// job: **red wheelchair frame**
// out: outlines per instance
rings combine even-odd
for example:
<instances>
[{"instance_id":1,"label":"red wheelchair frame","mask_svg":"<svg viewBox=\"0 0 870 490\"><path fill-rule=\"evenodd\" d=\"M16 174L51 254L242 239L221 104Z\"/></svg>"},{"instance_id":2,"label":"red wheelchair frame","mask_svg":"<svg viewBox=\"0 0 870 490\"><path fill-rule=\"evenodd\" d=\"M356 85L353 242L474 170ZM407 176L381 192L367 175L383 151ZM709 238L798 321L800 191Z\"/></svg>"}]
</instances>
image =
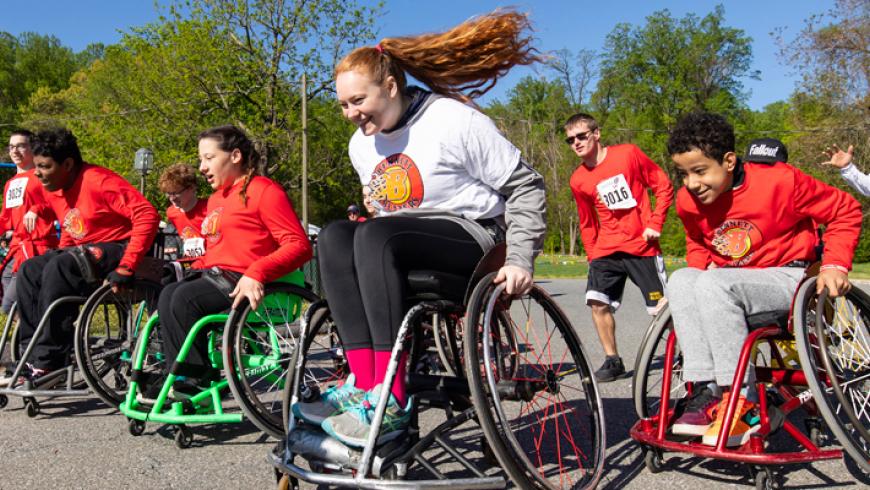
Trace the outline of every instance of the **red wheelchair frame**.
<instances>
[{"instance_id":1,"label":"red wheelchair frame","mask_svg":"<svg viewBox=\"0 0 870 490\"><path fill-rule=\"evenodd\" d=\"M654 473L662 470L663 452L679 452L707 458L745 463L750 465L758 488L772 488L774 483L773 466L843 458L843 449L821 449L817 439L808 436L787 419L787 415L802 407L811 416L818 417L819 411L802 367L790 366L783 357L776 341L795 341L793 319L797 293L792 301L787 322L772 320L759 326L750 321L749 333L743 345L731 386L740 386L754 354L756 344L766 342L770 347L770 366L756 366L755 371L759 396L760 426L747 442L737 447L727 447L728 433L737 411L738 397L730 397L715 446L704 445L695 438L686 441L682 436L670 436L669 430L677 408L676 399L673 404L671 398L677 342L676 335L670 320L664 323L654 321L638 356L638 364L652 359L639 359L647 354L645 344L661 339L667 333L662 371L661 393L657 413L649 413L634 424L629 435L643 447L646 467ZM765 444L774 431L780 428L799 446L796 450L774 452ZM770 419L768 385L775 389L784 401L777 406L783 414L782 427L772 428ZM801 281L801 285L816 275L810 270ZM822 383L830 385L830 379L823 373L819 373ZM655 325L659 325L658 337L653 338ZM635 375L635 386L640 375L638 369ZM686 388L691 394L691 385ZM636 400L639 392L635 389Z\"/></svg>"}]
</instances>

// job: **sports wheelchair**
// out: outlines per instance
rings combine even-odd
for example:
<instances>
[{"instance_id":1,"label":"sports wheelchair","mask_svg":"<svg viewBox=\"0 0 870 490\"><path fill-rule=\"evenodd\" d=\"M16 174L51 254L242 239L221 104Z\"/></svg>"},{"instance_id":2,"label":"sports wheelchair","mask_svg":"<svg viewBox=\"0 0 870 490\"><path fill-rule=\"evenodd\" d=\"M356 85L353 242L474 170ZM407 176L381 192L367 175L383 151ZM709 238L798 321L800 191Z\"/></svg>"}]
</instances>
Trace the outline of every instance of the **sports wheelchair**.
<instances>
[{"instance_id":1,"label":"sports wheelchair","mask_svg":"<svg viewBox=\"0 0 870 490\"><path fill-rule=\"evenodd\" d=\"M302 301L313 302L320 299L306 288L302 271L298 270L266 286L264 299L255 311L246 302L238 308L225 313L207 315L196 322L189 331L176 359L164 359L159 333L159 317L155 314L145 323L137 340L132 360L131 381L118 410L128 418L128 431L136 437L144 432L146 422L169 424L175 432L175 443L180 448L187 448L193 443L193 436L188 424L218 424L242 422L246 417L267 434L280 439L284 433L281 412L283 386L290 356L298 343L298 318L302 309ZM178 378L187 374L189 369L185 361L195 340L200 335L208 335L208 357L215 372L223 370L224 377L186 399L173 400L169 391ZM228 390L232 392L232 400L225 396Z\"/></svg>"},{"instance_id":2,"label":"sports wheelchair","mask_svg":"<svg viewBox=\"0 0 870 490\"><path fill-rule=\"evenodd\" d=\"M298 487L299 480L316 484L368 488L504 488L509 480L524 488L591 488L597 484L603 468L605 449L605 424L602 402L585 352L565 314L538 284L530 292L520 297L507 297L502 286L492 282L505 257L505 247L499 244L485 255L470 278L434 271L409 271L409 307L399 330L364 449L351 449L292 416L291 404L311 399L349 374L335 326L326 301L312 305L303 316L300 348L294 351L285 389L283 414L288 434L269 454L281 488ZM381 445L376 444L399 361L407 358L407 391L414 401L408 434ZM442 410L446 419L439 423L436 409Z\"/></svg>"},{"instance_id":3,"label":"sports wheelchair","mask_svg":"<svg viewBox=\"0 0 870 490\"><path fill-rule=\"evenodd\" d=\"M686 395L694 388L681 378L682 358L669 311L666 307L653 320L640 347L633 378L633 398L639 421L631 428L630 436L642 446L646 468L654 473L664 470L663 457L664 452L681 452L703 457L746 463L758 489L778 488L780 479L774 468L781 465L842 458L843 450L825 447L829 430L863 471L870 473L870 358L870 296L856 287L842 298L829 298L826 291L816 296L817 265L808 269L793 299L791 309L748 316L749 333L744 343L731 386L741 386L746 370L754 368L759 398L760 428L740 447L727 447L727 433L735 416L737 397L730 397L715 446L704 445L692 438L673 434L670 425L680 415ZM801 419L805 430L799 429Z\"/></svg>"},{"instance_id":4,"label":"sports wheelchair","mask_svg":"<svg viewBox=\"0 0 870 490\"><path fill-rule=\"evenodd\" d=\"M8 348L14 366L9 385L0 388L0 409L7 405L9 396L22 397L28 417L35 417L42 411L37 397L86 397L93 393L110 406L117 407L127 386L130 370L129 355L139 327L155 307L160 288L163 261L154 257L161 253L161 242L156 241L148 256L144 257L135 273L135 282L131 287L114 292L109 284L100 285L89 295L60 297L49 305L39 322L31 339L22 353L19 338L17 303L13 305L0 338L0 358ZM48 325L51 314L60 310L78 305L82 306L74 323L73 348L64 368L56 370L34 381L26 380L20 384L16 382L23 374L38 337Z\"/></svg>"}]
</instances>

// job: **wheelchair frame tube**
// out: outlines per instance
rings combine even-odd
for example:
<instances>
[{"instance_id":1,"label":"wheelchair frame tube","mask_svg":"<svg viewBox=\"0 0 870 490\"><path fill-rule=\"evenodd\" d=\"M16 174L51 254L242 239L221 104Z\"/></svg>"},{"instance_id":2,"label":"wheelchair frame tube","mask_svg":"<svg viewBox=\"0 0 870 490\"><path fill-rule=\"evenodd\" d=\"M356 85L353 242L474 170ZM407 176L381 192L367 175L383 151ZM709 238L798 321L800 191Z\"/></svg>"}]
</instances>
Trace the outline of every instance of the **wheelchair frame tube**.
<instances>
[{"instance_id":1,"label":"wheelchair frame tube","mask_svg":"<svg viewBox=\"0 0 870 490\"><path fill-rule=\"evenodd\" d=\"M22 370L30 356L39 336L46 327L51 314L57 308L62 304L69 303L83 303L88 299L81 296L64 296L53 301L45 311L26 348L18 362L12 377L11 386L0 390L0 393L25 396L32 396L14 388L15 382L21 374ZM75 390L75 393L69 393L69 396L79 396L90 392L87 390ZM54 391L52 395L64 395L59 391ZM32 392L28 389L28 393Z\"/></svg>"},{"instance_id":2,"label":"wheelchair frame tube","mask_svg":"<svg viewBox=\"0 0 870 490\"><path fill-rule=\"evenodd\" d=\"M385 413L395 376L397 371L399 358L400 358L405 336L412 320L421 312L426 311L429 305L425 302L414 306L407 312L399 329L392 351L390 359L380 393L374 416L371 422L356 481L362 482L369 471L373 457L374 448L381 429L381 425Z\"/></svg>"}]
</instances>

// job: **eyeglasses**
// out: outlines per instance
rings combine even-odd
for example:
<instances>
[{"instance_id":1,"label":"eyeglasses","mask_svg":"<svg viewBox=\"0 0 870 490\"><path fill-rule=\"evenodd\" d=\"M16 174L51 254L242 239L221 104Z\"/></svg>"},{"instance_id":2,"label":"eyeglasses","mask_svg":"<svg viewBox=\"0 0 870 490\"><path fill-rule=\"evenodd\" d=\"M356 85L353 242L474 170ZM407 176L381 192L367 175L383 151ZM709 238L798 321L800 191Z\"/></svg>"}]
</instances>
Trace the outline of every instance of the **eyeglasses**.
<instances>
[{"instance_id":1,"label":"eyeglasses","mask_svg":"<svg viewBox=\"0 0 870 490\"><path fill-rule=\"evenodd\" d=\"M165 193L167 197L167 198L171 199L180 197L182 193L186 192L189 188L185 188L176 192L169 192Z\"/></svg>"},{"instance_id":2,"label":"eyeglasses","mask_svg":"<svg viewBox=\"0 0 870 490\"><path fill-rule=\"evenodd\" d=\"M29 150L30 146L26 143L20 143L22 144L10 145L8 147L8 151L12 152L12 151L16 150L21 151L25 151Z\"/></svg>"},{"instance_id":3,"label":"eyeglasses","mask_svg":"<svg viewBox=\"0 0 870 490\"><path fill-rule=\"evenodd\" d=\"M565 138L565 142L569 145L573 145L576 138L578 142L586 141L590 136L593 131L594 130L590 130L585 132Z\"/></svg>"}]
</instances>

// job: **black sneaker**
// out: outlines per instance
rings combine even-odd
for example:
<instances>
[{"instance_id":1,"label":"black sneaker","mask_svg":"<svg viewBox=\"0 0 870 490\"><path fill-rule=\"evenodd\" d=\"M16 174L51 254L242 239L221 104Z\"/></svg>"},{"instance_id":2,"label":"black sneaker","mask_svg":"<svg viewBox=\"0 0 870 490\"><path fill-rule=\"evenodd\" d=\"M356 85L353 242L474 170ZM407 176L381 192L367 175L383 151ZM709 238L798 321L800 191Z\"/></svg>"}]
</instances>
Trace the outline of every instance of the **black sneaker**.
<instances>
[{"instance_id":1,"label":"black sneaker","mask_svg":"<svg viewBox=\"0 0 870 490\"><path fill-rule=\"evenodd\" d=\"M625 377L626 371L621 358L617 356L607 356L601 368L595 372L595 377L598 382L610 382Z\"/></svg>"}]
</instances>

